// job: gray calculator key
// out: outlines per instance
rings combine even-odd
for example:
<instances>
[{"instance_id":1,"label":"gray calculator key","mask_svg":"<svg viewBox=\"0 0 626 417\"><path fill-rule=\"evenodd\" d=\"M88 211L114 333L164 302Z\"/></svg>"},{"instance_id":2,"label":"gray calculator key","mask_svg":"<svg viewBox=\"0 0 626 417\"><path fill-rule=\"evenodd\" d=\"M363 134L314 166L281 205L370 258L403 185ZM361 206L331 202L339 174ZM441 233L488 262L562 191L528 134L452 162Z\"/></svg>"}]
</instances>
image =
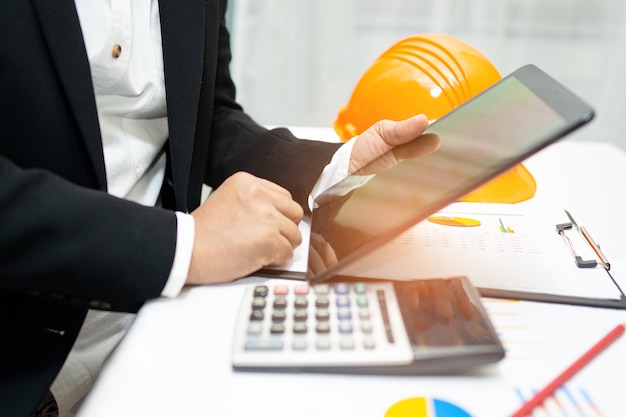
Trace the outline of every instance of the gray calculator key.
<instances>
[{"instance_id":1,"label":"gray calculator key","mask_svg":"<svg viewBox=\"0 0 626 417\"><path fill-rule=\"evenodd\" d=\"M307 323L299 321L301 322L295 322L293 326L293 332L296 334L303 334L307 333L308 328L307 327Z\"/></svg>"},{"instance_id":2,"label":"gray calculator key","mask_svg":"<svg viewBox=\"0 0 626 417\"><path fill-rule=\"evenodd\" d=\"M249 335L260 335L262 332L263 327L261 322L255 321L251 321L248 326L247 333Z\"/></svg>"},{"instance_id":3,"label":"gray calculator key","mask_svg":"<svg viewBox=\"0 0 626 417\"><path fill-rule=\"evenodd\" d=\"M280 297L276 297L273 303L273 307L276 309L282 309L286 308L287 304L287 300L286 297L282 296L278 296Z\"/></svg>"},{"instance_id":4,"label":"gray calculator key","mask_svg":"<svg viewBox=\"0 0 626 417\"><path fill-rule=\"evenodd\" d=\"M316 326L316 332L319 333L330 333L330 323L326 321L320 321L322 322L318 322Z\"/></svg>"},{"instance_id":5,"label":"gray calculator key","mask_svg":"<svg viewBox=\"0 0 626 417\"><path fill-rule=\"evenodd\" d=\"M245 346L245 350L283 350L283 340L276 338L270 338L268 339L251 339L247 340Z\"/></svg>"},{"instance_id":6,"label":"gray calculator key","mask_svg":"<svg viewBox=\"0 0 626 417\"><path fill-rule=\"evenodd\" d=\"M292 349L298 351L306 350L308 345L307 342L306 338L302 337L299 337L294 339L292 345Z\"/></svg>"},{"instance_id":7,"label":"gray calculator key","mask_svg":"<svg viewBox=\"0 0 626 417\"><path fill-rule=\"evenodd\" d=\"M295 299L294 305L296 309L306 308L308 305L308 299L304 296L300 296Z\"/></svg>"},{"instance_id":8,"label":"gray calculator key","mask_svg":"<svg viewBox=\"0 0 626 417\"><path fill-rule=\"evenodd\" d=\"M342 350L351 350L355 349L355 343L354 339L350 338L342 338L340 341L340 346Z\"/></svg>"},{"instance_id":9,"label":"gray calculator key","mask_svg":"<svg viewBox=\"0 0 626 417\"><path fill-rule=\"evenodd\" d=\"M250 320L253 321L261 321L264 319L264 315L263 311L258 309L254 309L251 313L250 316Z\"/></svg>"},{"instance_id":10,"label":"gray calculator key","mask_svg":"<svg viewBox=\"0 0 626 417\"><path fill-rule=\"evenodd\" d=\"M271 334L281 334L285 332L285 327L284 323L280 322L275 322L271 324L270 331Z\"/></svg>"},{"instance_id":11,"label":"gray calculator key","mask_svg":"<svg viewBox=\"0 0 626 417\"><path fill-rule=\"evenodd\" d=\"M252 308L255 309L264 309L266 305L266 299L262 297L255 297L253 300L252 304Z\"/></svg>"},{"instance_id":12,"label":"gray calculator key","mask_svg":"<svg viewBox=\"0 0 626 417\"><path fill-rule=\"evenodd\" d=\"M314 287L314 293L318 295L325 295L329 294L330 290L330 285L328 284L316 284Z\"/></svg>"},{"instance_id":13,"label":"gray calculator key","mask_svg":"<svg viewBox=\"0 0 626 417\"><path fill-rule=\"evenodd\" d=\"M325 321L329 320L330 316L330 314L329 310L325 309L320 309L316 311L316 319L319 321Z\"/></svg>"},{"instance_id":14,"label":"gray calculator key","mask_svg":"<svg viewBox=\"0 0 626 417\"><path fill-rule=\"evenodd\" d=\"M281 322L285 321L286 317L286 313L285 310L274 310L272 314L272 321L275 322Z\"/></svg>"},{"instance_id":15,"label":"gray calculator key","mask_svg":"<svg viewBox=\"0 0 626 417\"><path fill-rule=\"evenodd\" d=\"M365 320L361 322L361 329L362 333L367 334L371 334L373 330L371 322L369 320Z\"/></svg>"},{"instance_id":16,"label":"gray calculator key","mask_svg":"<svg viewBox=\"0 0 626 417\"><path fill-rule=\"evenodd\" d=\"M329 338L319 338L316 343L316 348L319 350L330 350L331 346L331 342Z\"/></svg>"},{"instance_id":17,"label":"gray calculator key","mask_svg":"<svg viewBox=\"0 0 626 417\"><path fill-rule=\"evenodd\" d=\"M296 309L294 313L294 320L297 321L306 321L308 317L308 313L306 309Z\"/></svg>"},{"instance_id":18,"label":"gray calculator key","mask_svg":"<svg viewBox=\"0 0 626 417\"><path fill-rule=\"evenodd\" d=\"M318 296L315 302L315 307L320 308L328 308L330 304L329 298L325 296Z\"/></svg>"},{"instance_id":19,"label":"gray calculator key","mask_svg":"<svg viewBox=\"0 0 626 417\"><path fill-rule=\"evenodd\" d=\"M266 297L268 294L268 287L266 286L258 286L254 288L254 296L257 297Z\"/></svg>"}]
</instances>

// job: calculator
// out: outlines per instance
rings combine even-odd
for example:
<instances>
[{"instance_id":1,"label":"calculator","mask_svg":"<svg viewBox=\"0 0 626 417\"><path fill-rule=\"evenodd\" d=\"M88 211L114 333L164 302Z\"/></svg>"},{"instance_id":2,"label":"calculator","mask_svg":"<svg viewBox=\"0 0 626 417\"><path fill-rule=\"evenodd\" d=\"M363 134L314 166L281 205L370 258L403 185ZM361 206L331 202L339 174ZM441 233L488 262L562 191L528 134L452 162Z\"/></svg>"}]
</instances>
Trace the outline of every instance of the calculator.
<instances>
[{"instance_id":1,"label":"calculator","mask_svg":"<svg viewBox=\"0 0 626 417\"><path fill-rule=\"evenodd\" d=\"M454 372L498 361L504 357L504 350L476 290L465 276L404 281L373 280L344 277L318 284L293 281L269 281L247 287L237 316L232 349L232 365L235 370L264 371L295 371L394 374L416 374Z\"/></svg>"}]
</instances>

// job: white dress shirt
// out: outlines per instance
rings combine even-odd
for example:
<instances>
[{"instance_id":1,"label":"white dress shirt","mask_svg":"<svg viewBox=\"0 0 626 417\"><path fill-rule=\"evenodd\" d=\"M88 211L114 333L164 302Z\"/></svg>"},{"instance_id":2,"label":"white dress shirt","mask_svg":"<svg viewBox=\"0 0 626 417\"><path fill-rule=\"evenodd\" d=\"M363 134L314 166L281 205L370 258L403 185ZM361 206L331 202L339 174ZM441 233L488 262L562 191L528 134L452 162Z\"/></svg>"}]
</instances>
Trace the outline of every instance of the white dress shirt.
<instances>
[{"instance_id":1,"label":"white dress shirt","mask_svg":"<svg viewBox=\"0 0 626 417\"><path fill-rule=\"evenodd\" d=\"M112 195L147 205L157 205L165 170L166 156L164 149L168 136L159 9L157 0L75 0L90 66L103 145L108 191ZM83 398L92 386L104 361L119 342L135 315L90 310L73 349L51 388L59 407L60 417L72 416ZM194 223L192 215L177 212L177 243L173 266L162 295L173 297L178 295L184 285L190 264L194 238ZM347 174L351 146L343 146L326 168L314 188L314 196Z\"/></svg>"}]
</instances>

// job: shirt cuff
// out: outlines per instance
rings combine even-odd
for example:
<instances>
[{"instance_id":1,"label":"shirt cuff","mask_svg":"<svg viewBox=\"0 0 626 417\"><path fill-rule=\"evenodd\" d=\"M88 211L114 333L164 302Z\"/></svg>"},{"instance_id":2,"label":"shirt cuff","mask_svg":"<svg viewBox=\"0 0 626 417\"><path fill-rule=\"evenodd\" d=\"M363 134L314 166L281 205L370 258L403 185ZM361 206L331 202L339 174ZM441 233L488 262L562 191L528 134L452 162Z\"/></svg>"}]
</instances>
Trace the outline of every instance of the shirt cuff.
<instances>
[{"instance_id":1,"label":"shirt cuff","mask_svg":"<svg viewBox=\"0 0 626 417\"><path fill-rule=\"evenodd\" d=\"M169 277L160 295L167 297L174 297L178 296L186 282L191 260L195 235L195 223L192 215L181 212L176 212L177 224L177 236L175 253L172 268Z\"/></svg>"},{"instance_id":2,"label":"shirt cuff","mask_svg":"<svg viewBox=\"0 0 626 417\"><path fill-rule=\"evenodd\" d=\"M313 209L313 203L316 197L324 191L343 179L348 175L349 164L352 150L356 136L345 143L336 151L331 160L324 169L313 188L309 196L309 209Z\"/></svg>"}]
</instances>

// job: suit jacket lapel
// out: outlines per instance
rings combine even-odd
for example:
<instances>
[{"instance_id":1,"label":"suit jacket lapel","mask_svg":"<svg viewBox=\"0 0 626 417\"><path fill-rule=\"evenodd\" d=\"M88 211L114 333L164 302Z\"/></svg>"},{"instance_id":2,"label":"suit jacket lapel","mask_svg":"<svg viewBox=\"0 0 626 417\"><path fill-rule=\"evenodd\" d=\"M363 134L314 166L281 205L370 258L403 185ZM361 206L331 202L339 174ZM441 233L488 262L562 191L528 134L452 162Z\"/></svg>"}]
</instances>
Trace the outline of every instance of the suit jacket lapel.
<instances>
[{"instance_id":1,"label":"suit jacket lapel","mask_svg":"<svg viewBox=\"0 0 626 417\"><path fill-rule=\"evenodd\" d=\"M204 57L205 11L203 0L159 0L167 102L169 130L169 146L176 203L178 209L188 210L187 196L196 126Z\"/></svg>"},{"instance_id":2,"label":"suit jacket lapel","mask_svg":"<svg viewBox=\"0 0 626 417\"><path fill-rule=\"evenodd\" d=\"M101 138L89 65L79 21L73 0L33 0L33 4L36 11L60 80L64 87L69 102L85 142L89 156L94 167L100 188L106 190L106 176Z\"/></svg>"}]
</instances>

